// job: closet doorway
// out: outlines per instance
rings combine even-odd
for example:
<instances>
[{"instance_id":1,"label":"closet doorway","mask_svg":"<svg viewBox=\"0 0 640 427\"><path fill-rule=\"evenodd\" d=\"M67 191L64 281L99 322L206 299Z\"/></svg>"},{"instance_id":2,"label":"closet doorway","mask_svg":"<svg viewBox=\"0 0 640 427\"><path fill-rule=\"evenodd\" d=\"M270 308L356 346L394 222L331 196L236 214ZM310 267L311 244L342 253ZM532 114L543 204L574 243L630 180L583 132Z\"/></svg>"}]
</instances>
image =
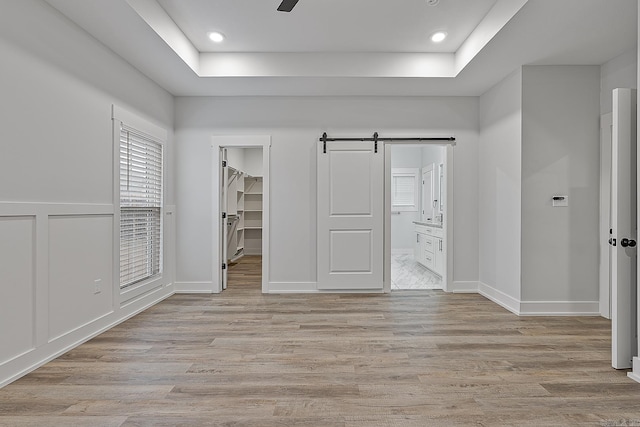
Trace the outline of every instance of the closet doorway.
<instances>
[{"instance_id":1,"label":"closet doorway","mask_svg":"<svg viewBox=\"0 0 640 427\"><path fill-rule=\"evenodd\" d=\"M268 185L269 181L268 170L270 137L229 137L214 137L213 151L218 165L214 186L219 197L214 197L214 228L217 232L214 241L214 269L214 277L218 277L218 292L228 289L241 290L260 290L265 293L268 282L268 216Z\"/></svg>"},{"instance_id":2,"label":"closet doorway","mask_svg":"<svg viewBox=\"0 0 640 427\"><path fill-rule=\"evenodd\" d=\"M390 244L387 250L390 261L385 264L390 267L387 280L391 291L406 290L446 290L448 273L447 252L451 245L448 238L451 222L448 210L447 161L449 157L447 145L423 144L392 144L387 148L388 158L387 164L389 184L388 217L387 226Z\"/></svg>"}]
</instances>

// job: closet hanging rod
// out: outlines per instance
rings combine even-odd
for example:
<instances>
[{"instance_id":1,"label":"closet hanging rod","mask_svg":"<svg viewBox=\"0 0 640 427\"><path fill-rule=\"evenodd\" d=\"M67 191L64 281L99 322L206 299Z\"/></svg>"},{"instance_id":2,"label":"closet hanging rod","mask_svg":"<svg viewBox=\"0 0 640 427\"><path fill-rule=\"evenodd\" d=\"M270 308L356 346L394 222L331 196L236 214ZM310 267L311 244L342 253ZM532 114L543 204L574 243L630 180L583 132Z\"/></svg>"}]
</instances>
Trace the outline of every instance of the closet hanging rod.
<instances>
[{"instance_id":1,"label":"closet hanging rod","mask_svg":"<svg viewBox=\"0 0 640 427\"><path fill-rule=\"evenodd\" d=\"M326 133L323 133L322 137L318 140L323 142L323 153L326 153L326 143L329 142L345 141L358 142L375 142L375 150L377 153L377 142L408 141L418 142L427 141L456 141L456 137L388 137L384 138L378 137L377 131L372 137L368 138L329 138Z\"/></svg>"}]
</instances>

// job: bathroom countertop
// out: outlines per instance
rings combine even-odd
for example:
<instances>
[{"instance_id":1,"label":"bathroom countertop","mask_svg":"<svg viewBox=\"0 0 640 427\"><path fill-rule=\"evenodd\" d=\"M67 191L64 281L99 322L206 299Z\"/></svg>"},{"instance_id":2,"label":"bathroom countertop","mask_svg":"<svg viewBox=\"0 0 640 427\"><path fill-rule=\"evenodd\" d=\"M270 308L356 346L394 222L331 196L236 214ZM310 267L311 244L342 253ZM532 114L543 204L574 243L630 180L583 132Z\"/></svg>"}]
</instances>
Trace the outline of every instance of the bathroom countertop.
<instances>
[{"instance_id":1,"label":"bathroom countertop","mask_svg":"<svg viewBox=\"0 0 640 427\"><path fill-rule=\"evenodd\" d=\"M442 228L442 223L438 222L429 222L417 221L413 221L415 224L433 227L438 228Z\"/></svg>"}]
</instances>

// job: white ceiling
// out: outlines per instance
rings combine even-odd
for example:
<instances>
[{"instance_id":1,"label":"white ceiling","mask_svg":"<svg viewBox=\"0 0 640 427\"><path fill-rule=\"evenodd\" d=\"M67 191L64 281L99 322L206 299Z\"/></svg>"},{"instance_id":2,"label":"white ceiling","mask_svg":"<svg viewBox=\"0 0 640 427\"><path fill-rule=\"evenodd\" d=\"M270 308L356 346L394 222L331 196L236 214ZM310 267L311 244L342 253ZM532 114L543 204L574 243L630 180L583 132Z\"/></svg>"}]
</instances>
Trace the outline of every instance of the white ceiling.
<instances>
[{"instance_id":1,"label":"white ceiling","mask_svg":"<svg viewBox=\"0 0 640 427\"><path fill-rule=\"evenodd\" d=\"M443 0L431 7L426 0L300 0L291 13L283 13L276 10L280 0L156 0L200 52L451 52L456 51L494 5L497 0ZM436 31L445 31L451 36L441 44L432 43L428 37ZM207 32L217 31L226 35L227 39L221 44L214 44L207 37Z\"/></svg>"},{"instance_id":2,"label":"white ceiling","mask_svg":"<svg viewBox=\"0 0 640 427\"><path fill-rule=\"evenodd\" d=\"M438 6L429 6L425 0L301 0L292 13L275 12L280 0L46 0L54 7L175 96L347 96L478 96L520 66L527 64L580 65L600 65L637 45L637 0L441 0ZM445 29L452 38L436 49L426 38L435 29ZM211 30L222 31L228 38L223 47L213 46L205 36Z\"/></svg>"}]
</instances>

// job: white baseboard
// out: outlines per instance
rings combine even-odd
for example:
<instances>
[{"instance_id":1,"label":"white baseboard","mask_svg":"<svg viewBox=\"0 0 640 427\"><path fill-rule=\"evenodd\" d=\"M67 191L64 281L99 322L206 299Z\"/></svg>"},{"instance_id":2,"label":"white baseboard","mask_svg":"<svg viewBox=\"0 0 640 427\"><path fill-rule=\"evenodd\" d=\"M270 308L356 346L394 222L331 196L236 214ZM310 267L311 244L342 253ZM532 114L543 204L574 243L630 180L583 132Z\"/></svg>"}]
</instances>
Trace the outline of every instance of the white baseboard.
<instances>
[{"instance_id":1,"label":"white baseboard","mask_svg":"<svg viewBox=\"0 0 640 427\"><path fill-rule=\"evenodd\" d=\"M510 311L520 316L600 316L599 305L599 301L524 301L518 300L480 281L478 290L480 294Z\"/></svg>"},{"instance_id":2,"label":"white baseboard","mask_svg":"<svg viewBox=\"0 0 640 427\"><path fill-rule=\"evenodd\" d=\"M599 301L520 301L520 307L519 314L523 316L600 316Z\"/></svg>"},{"instance_id":3,"label":"white baseboard","mask_svg":"<svg viewBox=\"0 0 640 427\"><path fill-rule=\"evenodd\" d=\"M475 281L456 281L452 283L452 286L448 290L449 292L458 293L478 293L479 289L479 283L481 282Z\"/></svg>"},{"instance_id":4,"label":"white baseboard","mask_svg":"<svg viewBox=\"0 0 640 427\"><path fill-rule=\"evenodd\" d=\"M176 282L174 287L177 294L185 294L202 293L213 294L213 282Z\"/></svg>"},{"instance_id":5,"label":"white baseboard","mask_svg":"<svg viewBox=\"0 0 640 427\"><path fill-rule=\"evenodd\" d=\"M640 383L640 374L633 372L628 372L627 375L629 378L635 381Z\"/></svg>"},{"instance_id":6,"label":"white baseboard","mask_svg":"<svg viewBox=\"0 0 640 427\"><path fill-rule=\"evenodd\" d=\"M627 376L635 381L640 383L640 358L638 357L633 357L633 371L627 373Z\"/></svg>"},{"instance_id":7,"label":"white baseboard","mask_svg":"<svg viewBox=\"0 0 640 427\"><path fill-rule=\"evenodd\" d=\"M392 255L413 255L414 253L414 249L408 248L410 249L392 249L391 251Z\"/></svg>"},{"instance_id":8,"label":"white baseboard","mask_svg":"<svg viewBox=\"0 0 640 427\"><path fill-rule=\"evenodd\" d=\"M510 296L505 293L486 284L479 281L478 292L486 298L492 301L515 314L520 316L520 301Z\"/></svg>"}]
</instances>

